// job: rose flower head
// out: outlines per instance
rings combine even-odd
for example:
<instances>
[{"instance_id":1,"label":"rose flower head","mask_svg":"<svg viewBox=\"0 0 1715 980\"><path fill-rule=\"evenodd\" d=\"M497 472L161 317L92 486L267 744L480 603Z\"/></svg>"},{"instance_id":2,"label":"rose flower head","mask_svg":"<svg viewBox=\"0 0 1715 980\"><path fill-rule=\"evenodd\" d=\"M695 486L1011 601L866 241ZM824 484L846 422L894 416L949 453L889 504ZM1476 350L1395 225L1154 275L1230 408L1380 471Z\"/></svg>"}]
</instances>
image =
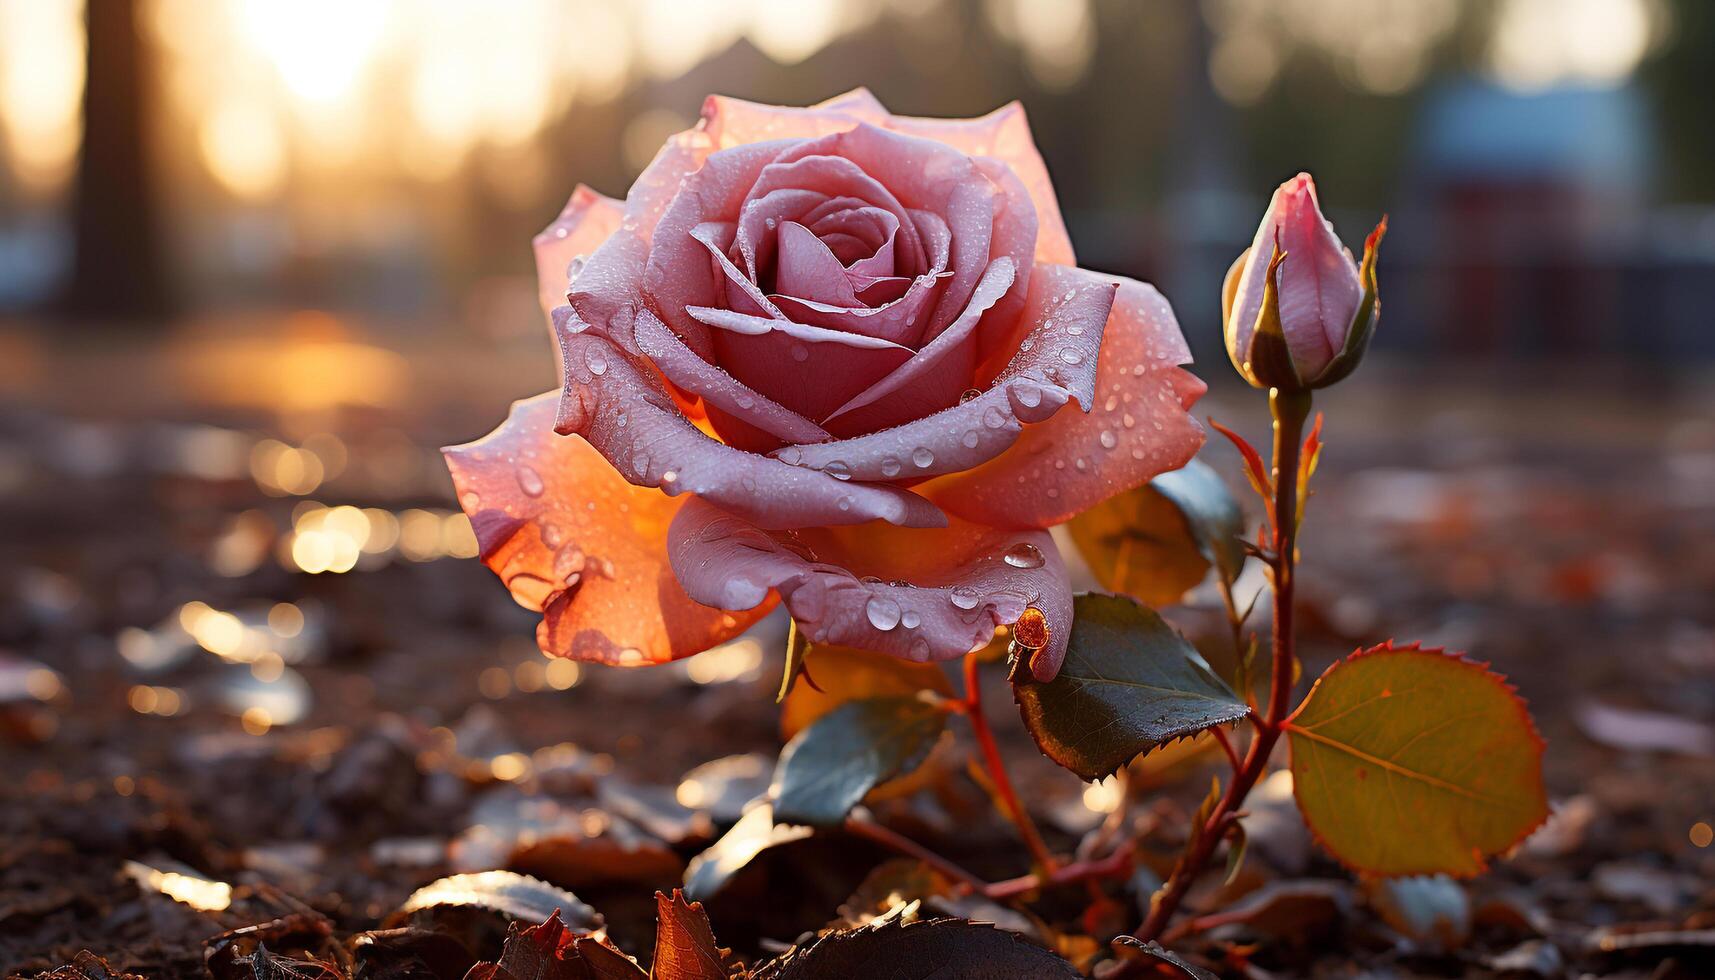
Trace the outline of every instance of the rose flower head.
<instances>
[{"instance_id":1,"label":"rose flower head","mask_svg":"<svg viewBox=\"0 0 1715 980\"><path fill-rule=\"evenodd\" d=\"M559 344L563 389L515 404L508 421L484 439L445 452L484 559L521 604L544 613L537 640L546 653L625 666L672 661L728 640L782 601L808 639L930 661L961 656L1035 608L1049 633L1030 663L1037 677L1052 679L1064 654L1073 611L1068 576L1047 527L1190 460L1203 438L1187 411L1206 386L1181 367L1190 357L1168 303L1148 284L1078 269L1046 169L1016 103L974 120L895 117L864 89L809 108L773 107L713 96L695 127L670 138L620 202L581 188L536 242L541 297Z\"/></svg>"},{"instance_id":2,"label":"rose flower head","mask_svg":"<svg viewBox=\"0 0 1715 980\"><path fill-rule=\"evenodd\" d=\"M1380 317L1375 272L1376 251L1387 227L1385 217L1367 239L1362 265L1357 264L1322 214L1313 178L1302 172L1276 189L1252 244L1231 266L1224 285L1223 306L1227 349L1235 367L1253 386L1295 391L1325 387L1345 378L1359 363Z\"/></svg>"}]
</instances>

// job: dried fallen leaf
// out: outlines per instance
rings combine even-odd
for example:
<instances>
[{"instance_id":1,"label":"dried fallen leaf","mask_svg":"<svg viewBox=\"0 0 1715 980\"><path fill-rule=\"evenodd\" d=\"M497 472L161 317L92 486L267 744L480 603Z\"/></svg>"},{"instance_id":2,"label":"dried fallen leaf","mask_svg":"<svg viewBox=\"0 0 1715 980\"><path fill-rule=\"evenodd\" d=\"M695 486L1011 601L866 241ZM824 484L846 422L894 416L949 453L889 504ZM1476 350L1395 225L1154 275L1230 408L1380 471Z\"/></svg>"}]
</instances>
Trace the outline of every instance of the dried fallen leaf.
<instances>
[{"instance_id":1,"label":"dried fallen leaf","mask_svg":"<svg viewBox=\"0 0 1715 980\"><path fill-rule=\"evenodd\" d=\"M730 974L727 964L731 957L730 951L724 950L717 944L703 906L697 902L687 902L680 890L675 889L671 897L661 892L656 893L658 931L650 976L652 980L727 980Z\"/></svg>"},{"instance_id":2,"label":"dried fallen leaf","mask_svg":"<svg viewBox=\"0 0 1715 980\"><path fill-rule=\"evenodd\" d=\"M849 977L870 980L914 980L928 976L941 980L991 980L998 977L1016 977L1043 980L1078 977L1078 973L1067 960L1012 933L984 924L958 919L926 919L903 924L896 916L862 928L828 933L807 944L797 946L757 969L752 980L824 980Z\"/></svg>"}]
</instances>

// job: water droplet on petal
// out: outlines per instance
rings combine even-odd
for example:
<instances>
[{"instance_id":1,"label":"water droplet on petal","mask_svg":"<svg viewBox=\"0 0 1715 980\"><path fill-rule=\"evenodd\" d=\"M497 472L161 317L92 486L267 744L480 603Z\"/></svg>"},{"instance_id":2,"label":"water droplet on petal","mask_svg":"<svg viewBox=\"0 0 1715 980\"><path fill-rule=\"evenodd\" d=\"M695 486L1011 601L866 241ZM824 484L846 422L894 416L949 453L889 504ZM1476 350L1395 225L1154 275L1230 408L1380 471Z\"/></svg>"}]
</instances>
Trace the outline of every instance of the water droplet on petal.
<instances>
[{"instance_id":1,"label":"water droplet on petal","mask_svg":"<svg viewBox=\"0 0 1715 980\"><path fill-rule=\"evenodd\" d=\"M913 638L909 645L908 655L913 661L923 662L929 660L930 646L926 638L919 635Z\"/></svg>"},{"instance_id":2,"label":"water droplet on petal","mask_svg":"<svg viewBox=\"0 0 1715 980\"><path fill-rule=\"evenodd\" d=\"M516 472L517 479L520 487L525 494L531 497L540 497L545 489L543 479L537 471L527 464L520 464Z\"/></svg>"},{"instance_id":3,"label":"water droplet on petal","mask_svg":"<svg viewBox=\"0 0 1715 980\"><path fill-rule=\"evenodd\" d=\"M800 344L801 345L794 345L791 349L791 356L793 360L801 363L807 360L809 356L808 348Z\"/></svg>"},{"instance_id":4,"label":"water droplet on petal","mask_svg":"<svg viewBox=\"0 0 1715 980\"><path fill-rule=\"evenodd\" d=\"M961 444L967 448L976 448L980 439L979 433L976 430L972 429L966 431L961 438Z\"/></svg>"},{"instance_id":5,"label":"water droplet on petal","mask_svg":"<svg viewBox=\"0 0 1715 980\"><path fill-rule=\"evenodd\" d=\"M1069 365L1076 365L1082 363L1084 356L1080 351L1074 348L1065 348L1060 351L1058 355L1061 361Z\"/></svg>"},{"instance_id":6,"label":"water droplet on petal","mask_svg":"<svg viewBox=\"0 0 1715 980\"><path fill-rule=\"evenodd\" d=\"M468 513L473 513L481 508L481 499L479 494L474 491L465 491L459 498L462 509Z\"/></svg>"},{"instance_id":7,"label":"water droplet on petal","mask_svg":"<svg viewBox=\"0 0 1715 980\"><path fill-rule=\"evenodd\" d=\"M927 468L934 463L934 455L932 451L926 447L919 447L912 451L912 461L915 466L919 468Z\"/></svg>"},{"instance_id":8,"label":"water droplet on petal","mask_svg":"<svg viewBox=\"0 0 1715 980\"><path fill-rule=\"evenodd\" d=\"M908 629L916 629L921 623L921 616L914 610L907 609L903 613L900 620L901 624Z\"/></svg>"},{"instance_id":9,"label":"water droplet on petal","mask_svg":"<svg viewBox=\"0 0 1715 980\"><path fill-rule=\"evenodd\" d=\"M830 461L822 467L823 471L839 480L848 481L852 478L849 465L845 461L836 459Z\"/></svg>"},{"instance_id":10,"label":"water droplet on petal","mask_svg":"<svg viewBox=\"0 0 1715 980\"><path fill-rule=\"evenodd\" d=\"M854 500L849 496L842 496L837 501L837 506L840 511L845 512L851 509Z\"/></svg>"},{"instance_id":11,"label":"water droplet on petal","mask_svg":"<svg viewBox=\"0 0 1715 980\"><path fill-rule=\"evenodd\" d=\"M1007 564L1017 568L1026 569L1034 569L1042 567L1045 563L1044 555L1034 544L1027 542L1021 542L1012 546L1004 553L1003 558Z\"/></svg>"},{"instance_id":12,"label":"water droplet on petal","mask_svg":"<svg viewBox=\"0 0 1715 980\"><path fill-rule=\"evenodd\" d=\"M1007 417L998 407L991 405L984 410L982 419L985 426L992 429L1002 428L1006 425Z\"/></svg>"},{"instance_id":13,"label":"water droplet on petal","mask_svg":"<svg viewBox=\"0 0 1715 980\"><path fill-rule=\"evenodd\" d=\"M542 521L539 525L541 539L544 545L551 549L559 547L563 543L564 534L558 525L547 521Z\"/></svg>"},{"instance_id":14,"label":"water droplet on petal","mask_svg":"<svg viewBox=\"0 0 1715 980\"><path fill-rule=\"evenodd\" d=\"M1100 432L1099 439L1100 443L1104 449L1113 450L1117 445L1117 437L1113 431L1104 429Z\"/></svg>"},{"instance_id":15,"label":"water droplet on petal","mask_svg":"<svg viewBox=\"0 0 1715 980\"><path fill-rule=\"evenodd\" d=\"M901 471L901 463L897 458L890 456L883 458L880 465L882 476L890 478L895 476Z\"/></svg>"},{"instance_id":16,"label":"water droplet on petal","mask_svg":"<svg viewBox=\"0 0 1715 980\"><path fill-rule=\"evenodd\" d=\"M970 610L976 608L980 601L980 597L975 590L964 586L952 588L949 594L949 600L957 609Z\"/></svg>"},{"instance_id":17,"label":"water droplet on petal","mask_svg":"<svg viewBox=\"0 0 1715 980\"><path fill-rule=\"evenodd\" d=\"M553 569L555 577L563 581L568 581L572 578L581 574L586 565L586 557L580 548L574 545L563 548L555 554Z\"/></svg>"},{"instance_id":18,"label":"water droplet on petal","mask_svg":"<svg viewBox=\"0 0 1715 980\"><path fill-rule=\"evenodd\" d=\"M598 347L592 346L586 348L585 362L588 369L593 375L600 376L606 373L608 366L605 356Z\"/></svg>"},{"instance_id":19,"label":"water droplet on petal","mask_svg":"<svg viewBox=\"0 0 1715 980\"><path fill-rule=\"evenodd\" d=\"M894 629L899 623L901 618L901 610L896 602L886 597L878 596L869 599L866 605L866 615L871 625L878 630L887 631Z\"/></svg>"}]
</instances>

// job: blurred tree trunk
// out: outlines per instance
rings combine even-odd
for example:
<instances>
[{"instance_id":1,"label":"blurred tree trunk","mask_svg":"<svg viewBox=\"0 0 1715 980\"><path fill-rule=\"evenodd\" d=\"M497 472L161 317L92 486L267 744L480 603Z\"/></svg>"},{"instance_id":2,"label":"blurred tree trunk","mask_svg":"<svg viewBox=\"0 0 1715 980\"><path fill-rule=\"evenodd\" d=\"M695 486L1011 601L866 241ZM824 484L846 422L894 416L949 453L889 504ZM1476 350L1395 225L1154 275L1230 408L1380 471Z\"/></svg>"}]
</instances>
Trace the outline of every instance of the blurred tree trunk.
<instances>
[{"instance_id":1,"label":"blurred tree trunk","mask_svg":"<svg viewBox=\"0 0 1715 980\"><path fill-rule=\"evenodd\" d=\"M137 323L161 322L174 312L175 304L162 253L161 231L152 180L153 162L147 148L154 92L150 49L140 32L138 0L90 0L86 6L87 60L82 140L73 207L74 260L60 308L66 316Z\"/></svg>"}]
</instances>

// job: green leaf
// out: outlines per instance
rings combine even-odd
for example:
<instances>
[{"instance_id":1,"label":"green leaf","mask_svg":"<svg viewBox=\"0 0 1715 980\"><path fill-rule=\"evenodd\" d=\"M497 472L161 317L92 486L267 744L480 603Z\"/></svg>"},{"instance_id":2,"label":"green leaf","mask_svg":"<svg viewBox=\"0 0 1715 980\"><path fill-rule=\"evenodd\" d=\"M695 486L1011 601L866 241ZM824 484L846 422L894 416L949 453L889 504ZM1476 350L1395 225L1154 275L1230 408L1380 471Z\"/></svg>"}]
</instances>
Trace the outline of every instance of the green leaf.
<instances>
[{"instance_id":1,"label":"green leaf","mask_svg":"<svg viewBox=\"0 0 1715 980\"><path fill-rule=\"evenodd\" d=\"M1045 755L1087 780L1104 778L1136 756L1165 742L1240 719L1250 712L1246 703L1216 677L1193 647L1151 610L1126 597L1092 594L1075 597L1074 619L1065 662L1055 681L1045 684L1022 679L1014 682L1014 692L1028 729Z\"/></svg>"},{"instance_id":2,"label":"green leaf","mask_svg":"<svg viewBox=\"0 0 1715 980\"><path fill-rule=\"evenodd\" d=\"M774 816L779 823L838 826L849 812L876 784L917 767L945 729L945 711L930 702L906 696L849 701L818 719L792 739L781 754L776 770Z\"/></svg>"},{"instance_id":3,"label":"green leaf","mask_svg":"<svg viewBox=\"0 0 1715 980\"><path fill-rule=\"evenodd\" d=\"M1225 482L1213 468L1198 459L1193 459L1180 469L1161 474L1148 485L1177 507L1198 550L1215 568L1225 582L1230 583L1237 579L1246 557L1242 539L1245 530L1243 512Z\"/></svg>"},{"instance_id":4,"label":"green leaf","mask_svg":"<svg viewBox=\"0 0 1715 980\"><path fill-rule=\"evenodd\" d=\"M1442 651L1383 644L1336 663L1316 683L1300 708L1286 723L1296 795L1308 826L1335 857L1360 873L1389 876L1443 873L1463 878L1483 871L1488 856L1507 851L1543 822L1548 814L1542 771L1543 744L1524 705L1505 680L1482 665Z\"/></svg>"},{"instance_id":5,"label":"green leaf","mask_svg":"<svg viewBox=\"0 0 1715 980\"><path fill-rule=\"evenodd\" d=\"M1182 469L1162 474L1143 487L1111 497L1071 519L1066 529L1101 585L1112 592L1130 595L1151 606L1178 603L1186 591L1200 583L1212 563L1225 583L1232 583L1244 562L1242 511L1220 477L1208 465L1193 459Z\"/></svg>"},{"instance_id":6,"label":"green leaf","mask_svg":"<svg viewBox=\"0 0 1715 980\"><path fill-rule=\"evenodd\" d=\"M763 851L809 837L813 834L809 828L775 823L770 804L763 803L750 808L727 833L688 863L685 874L683 891L686 898L695 901L709 900L726 886L729 880Z\"/></svg>"},{"instance_id":7,"label":"green leaf","mask_svg":"<svg viewBox=\"0 0 1715 980\"><path fill-rule=\"evenodd\" d=\"M988 924L953 918L924 919L904 924L897 915L857 929L830 932L805 945L794 948L760 967L753 975L753 980L816 980L839 977L897 980L932 977L936 980L989 980L998 976L1046 980L1079 978L1079 972L1063 958L1021 937Z\"/></svg>"}]
</instances>

